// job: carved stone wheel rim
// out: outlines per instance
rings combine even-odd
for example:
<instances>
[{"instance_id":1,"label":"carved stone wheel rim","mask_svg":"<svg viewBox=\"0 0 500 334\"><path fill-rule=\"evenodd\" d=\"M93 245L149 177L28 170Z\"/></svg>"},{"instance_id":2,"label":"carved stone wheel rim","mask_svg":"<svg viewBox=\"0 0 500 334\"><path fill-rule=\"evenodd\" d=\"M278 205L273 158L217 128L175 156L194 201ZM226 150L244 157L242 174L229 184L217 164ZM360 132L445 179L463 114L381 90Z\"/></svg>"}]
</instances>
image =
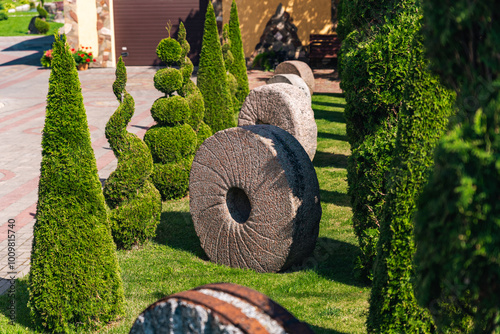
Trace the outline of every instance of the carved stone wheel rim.
<instances>
[{"instance_id":1,"label":"carved stone wheel rim","mask_svg":"<svg viewBox=\"0 0 500 334\"><path fill-rule=\"evenodd\" d=\"M319 188L314 169L306 153L298 141L285 131L270 125L254 125L220 131L205 141L198 151L193 162L190 178L190 207L195 230L208 257L214 262L240 268L250 268L260 272L274 272L283 270L297 260L313 250L317 236L321 211L319 203ZM313 224L304 222L302 230L304 242L297 242L297 224L302 224L305 218L314 220ZM302 176L301 165L292 161L297 154L307 166L306 178ZM318 194L304 199L303 192ZM291 189L290 184L299 185ZM297 246L303 249L297 251Z\"/></svg>"}]
</instances>

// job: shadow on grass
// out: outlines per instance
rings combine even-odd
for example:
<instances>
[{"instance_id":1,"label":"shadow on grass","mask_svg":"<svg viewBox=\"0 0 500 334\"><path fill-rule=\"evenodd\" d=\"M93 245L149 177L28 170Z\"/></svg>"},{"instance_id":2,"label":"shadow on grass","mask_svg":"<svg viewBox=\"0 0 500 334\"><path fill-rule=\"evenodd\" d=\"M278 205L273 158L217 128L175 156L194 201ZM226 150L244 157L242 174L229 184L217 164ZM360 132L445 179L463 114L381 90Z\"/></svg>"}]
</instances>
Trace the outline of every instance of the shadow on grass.
<instances>
[{"instance_id":1,"label":"shadow on grass","mask_svg":"<svg viewBox=\"0 0 500 334\"><path fill-rule=\"evenodd\" d=\"M296 265L287 271L312 270L319 275L333 281L352 286L361 287L367 287L368 283L357 278L354 265L356 259L360 253L359 247L345 242L323 237L317 239L315 250L312 255L303 261L302 265Z\"/></svg>"},{"instance_id":2,"label":"shadow on grass","mask_svg":"<svg viewBox=\"0 0 500 334\"><path fill-rule=\"evenodd\" d=\"M27 327L35 331L35 327L30 318L30 311L27 305L29 297L28 284L26 279L21 280L16 278L15 283L15 287L16 295L15 299L16 311L14 315L15 319L14 322L24 327ZM11 301L10 297L7 292L5 295L0 296L0 306L2 314L8 319L10 320L10 313L9 306Z\"/></svg>"},{"instance_id":3,"label":"shadow on grass","mask_svg":"<svg viewBox=\"0 0 500 334\"><path fill-rule=\"evenodd\" d=\"M339 154L317 151L313 160L313 165L316 167L328 167L343 168L347 168L348 156L343 154Z\"/></svg>"},{"instance_id":4,"label":"shadow on grass","mask_svg":"<svg viewBox=\"0 0 500 334\"><path fill-rule=\"evenodd\" d=\"M332 191L324 190L320 189L320 196L321 202L330 203L339 206L347 207L351 207L350 201L350 197L347 194L336 191Z\"/></svg>"},{"instance_id":5,"label":"shadow on grass","mask_svg":"<svg viewBox=\"0 0 500 334\"><path fill-rule=\"evenodd\" d=\"M312 103L313 105L317 105L329 107L342 108L342 109L345 108L346 103L335 103L329 102L317 101L313 101Z\"/></svg>"},{"instance_id":6,"label":"shadow on grass","mask_svg":"<svg viewBox=\"0 0 500 334\"><path fill-rule=\"evenodd\" d=\"M196 234L190 213L186 212L164 211L161 215L161 220L157 227L155 241L161 244L167 245L173 248L187 251L204 260L208 260L208 258L201 247L199 239Z\"/></svg>"},{"instance_id":7,"label":"shadow on grass","mask_svg":"<svg viewBox=\"0 0 500 334\"><path fill-rule=\"evenodd\" d=\"M344 113L339 111L333 111L315 107L314 109L313 107L315 119L323 119L330 122L341 123L345 123L346 121L345 120Z\"/></svg>"},{"instance_id":8,"label":"shadow on grass","mask_svg":"<svg viewBox=\"0 0 500 334\"><path fill-rule=\"evenodd\" d=\"M328 329L308 324L311 329L312 329L314 333L319 334L348 334L346 333L337 331L333 329Z\"/></svg>"},{"instance_id":9,"label":"shadow on grass","mask_svg":"<svg viewBox=\"0 0 500 334\"><path fill-rule=\"evenodd\" d=\"M347 137L346 135L334 134L323 132L318 132L318 138L330 139L342 141L348 141Z\"/></svg>"}]
</instances>

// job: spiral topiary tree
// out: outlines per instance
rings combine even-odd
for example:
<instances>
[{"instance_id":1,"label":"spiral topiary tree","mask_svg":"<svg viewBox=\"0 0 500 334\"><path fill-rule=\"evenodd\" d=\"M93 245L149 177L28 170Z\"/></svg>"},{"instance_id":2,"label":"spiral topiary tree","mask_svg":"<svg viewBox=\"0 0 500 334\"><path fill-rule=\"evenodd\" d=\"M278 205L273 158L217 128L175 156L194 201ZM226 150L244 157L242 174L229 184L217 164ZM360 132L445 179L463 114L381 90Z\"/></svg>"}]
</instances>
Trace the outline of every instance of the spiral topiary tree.
<instances>
[{"instance_id":1,"label":"spiral topiary tree","mask_svg":"<svg viewBox=\"0 0 500 334\"><path fill-rule=\"evenodd\" d=\"M134 101L132 97L125 89L127 76L125 66L120 56L116 71L116 79L113 85L113 91L120 103L119 107L111 117L106 126L105 134L114 153L118 160L118 165L116 169L108 178L104 186L104 195L107 203L111 210L110 215L110 224L113 237L115 242L119 248L130 249L135 245L142 243L146 240L155 236L156 227L160 220L161 208L161 195L149 179L153 169L153 161L149 149L145 143L135 135L128 132L126 128L134 112Z\"/></svg>"},{"instance_id":2,"label":"spiral topiary tree","mask_svg":"<svg viewBox=\"0 0 500 334\"><path fill-rule=\"evenodd\" d=\"M416 266L415 293L419 303L431 311L440 329L448 329L456 334L467 317L472 317L472 333L500 333L500 204L498 194L500 186L500 120L500 97L498 86L500 75L500 39L499 2L492 0L484 0L471 2L463 0L438 2L425 0L423 4L425 21L425 39L426 49L431 60L431 69L438 73L446 84L457 92L457 106L459 110L453 129L438 146L435 153L435 166L428 184L419 200L415 226ZM450 315L446 308L447 304L452 305L456 312Z\"/></svg>"},{"instance_id":3,"label":"spiral topiary tree","mask_svg":"<svg viewBox=\"0 0 500 334\"><path fill-rule=\"evenodd\" d=\"M224 62L226 69L227 69L232 65L235 60L233 55L231 51L231 42L229 38L229 24L224 24L222 34L222 51ZM238 88L238 84L237 80L233 74L229 71L227 71L227 81L229 89L232 99L232 103L234 111L234 115L237 120L239 112L241 107L239 101L237 97Z\"/></svg>"},{"instance_id":4,"label":"spiral topiary tree","mask_svg":"<svg viewBox=\"0 0 500 334\"><path fill-rule=\"evenodd\" d=\"M218 34L215 15L212 3L209 2L206 14L202 46L198 72L197 85L202 94L205 105L205 111L204 120L210 127L214 133L227 128L236 126L236 120L234 116L231 94L228 86L225 66Z\"/></svg>"},{"instance_id":5,"label":"spiral topiary tree","mask_svg":"<svg viewBox=\"0 0 500 334\"><path fill-rule=\"evenodd\" d=\"M230 49L234 59L234 61L227 67L230 73L233 74L237 81L237 86L236 97L238 101L238 104L235 110L240 110L242 105L249 93L249 87L246 63L243 46L240 28L237 6L235 0L233 0L230 11L229 26L229 40L231 41L231 45Z\"/></svg>"},{"instance_id":6,"label":"spiral topiary tree","mask_svg":"<svg viewBox=\"0 0 500 334\"><path fill-rule=\"evenodd\" d=\"M159 42L157 49L157 56L169 66L176 63L181 67L177 69L170 67L160 69L154 76L154 87L166 95L156 100L151 108L152 117L157 123L146 132L144 140L150 149L154 164L154 170L152 174L152 181L161 194L162 199L170 199L181 198L187 194L189 183L189 174L194 154L203 141L212 135L210 128L203 122L204 110L204 100L199 90L190 79L193 70L193 66L187 55L189 51L189 44L186 40L186 33L182 22L179 28L178 41L169 37ZM176 91L180 95L173 95ZM170 32L170 27L166 28Z\"/></svg>"},{"instance_id":7,"label":"spiral topiary tree","mask_svg":"<svg viewBox=\"0 0 500 334\"><path fill-rule=\"evenodd\" d=\"M41 174L39 183L36 222L34 227L29 278L29 305L34 322L46 331L55 332L66 332L72 329L79 332L97 328L110 321L114 320L123 313L124 297L115 246L108 223L106 208L90 138L77 70L65 38L56 36L53 48L52 70L50 75L45 122L42 140L42 151Z\"/></svg>"}]
</instances>

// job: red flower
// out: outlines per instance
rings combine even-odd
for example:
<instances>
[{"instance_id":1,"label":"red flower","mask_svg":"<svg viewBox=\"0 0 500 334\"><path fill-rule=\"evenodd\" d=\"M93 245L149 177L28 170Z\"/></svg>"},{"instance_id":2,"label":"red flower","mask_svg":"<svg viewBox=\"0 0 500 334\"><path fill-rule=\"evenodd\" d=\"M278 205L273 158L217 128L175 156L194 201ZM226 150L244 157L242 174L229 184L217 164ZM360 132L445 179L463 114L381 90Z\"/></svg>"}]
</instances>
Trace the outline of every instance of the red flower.
<instances>
[{"instance_id":1,"label":"red flower","mask_svg":"<svg viewBox=\"0 0 500 334\"><path fill-rule=\"evenodd\" d=\"M92 56L92 52L91 52L87 54L90 56Z\"/></svg>"},{"instance_id":2,"label":"red flower","mask_svg":"<svg viewBox=\"0 0 500 334\"><path fill-rule=\"evenodd\" d=\"M72 47L71 52L75 52L75 49L73 48Z\"/></svg>"},{"instance_id":3,"label":"red flower","mask_svg":"<svg viewBox=\"0 0 500 334\"><path fill-rule=\"evenodd\" d=\"M96 62L96 59L93 59L93 62Z\"/></svg>"},{"instance_id":4,"label":"red flower","mask_svg":"<svg viewBox=\"0 0 500 334\"><path fill-rule=\"evenodd\" d=\"M88 58L87 57L86 62L90 62L90 59Z\"/></svg>"}]
</instances>

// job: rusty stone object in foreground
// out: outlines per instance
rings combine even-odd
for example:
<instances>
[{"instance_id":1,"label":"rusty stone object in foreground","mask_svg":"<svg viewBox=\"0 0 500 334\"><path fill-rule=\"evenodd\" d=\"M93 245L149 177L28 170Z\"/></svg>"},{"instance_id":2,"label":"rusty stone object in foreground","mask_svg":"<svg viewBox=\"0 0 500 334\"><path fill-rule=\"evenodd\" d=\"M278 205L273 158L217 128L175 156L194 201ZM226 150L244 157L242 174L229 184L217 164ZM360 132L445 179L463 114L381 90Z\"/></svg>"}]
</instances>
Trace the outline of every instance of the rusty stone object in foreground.
<instances>
[{"instance_id":1,"label":"rusty stone object in foreground","mask_svg":"<svg viewBox=\"0 0 500 334\"><path fill-rule=\"evenodd\" d=\"M230 283L216 283L198 287L192 290L180 292L161 299L151 305L143 312L139 316L131 329L130 334L149 334L162 333L185 334L215 334L219 333L250 334L314 334L306 323L301 322L280 305L259 292L246 287Z\"/></svg>"},{"instance_id":2,"label":"rusty stone object in foreground","mask_svg":"<svg viewBox=\"0 0 500 334\"><path fill-rule=\"evenodd\" d=\"M311 162L314 158L317 146L317 126L314 117L314 112L311 107L311 101L304 91L296 86L285 83L277 83L258 87L250 92L242 106L238 120L238 126L261 124L268 124L276 126L285 130L295 137L300 143L308 154Z\"/></svg>"},{"instance_id":3,"label":"rusty stone object in foreground","mask_svg":"<svg viewBox=\"0 0 500 334\"><path fill-rule=\"evenodd\" d=\"M306 94L308 98L309 104L311 104L311 95L308 87L304 80L299 76L295 74L275 74L265 83L269 84L282 83L290 84L299 88L303 90Z\"/></svg>"},{"instance_id":4,"label":"rusty stone object in foreground","mask_svg":"<svg viewBox=\"0 0 500 334\"><path fill-rule=\"evenodd\" d=\"M190 209L195 229L203 248L211 261L233 267L253 269L258 272L276 272L285 270L294 264L301 263L314 249L318 234L321 211L318 182L314 168L308 156L298 141L286 131L271 125L252 125L219 131L203 143L195 156L190 175Z\"/></svg>"},{"instance_id":5,"label":"rusty stone object in foreground","mask_svg":"<svg viewBox=\"0 0 500 334\"><path fill-rule=\"evenodd\" d=\"M313 94L315 87L314 75L310 67L304 62L296 60L292 60L290 61L286 61L281 63L277 66L275 70L275 74L295 74L301 77L306 83L309 88L311 96Z\"/></svg>"}]
</instances>

